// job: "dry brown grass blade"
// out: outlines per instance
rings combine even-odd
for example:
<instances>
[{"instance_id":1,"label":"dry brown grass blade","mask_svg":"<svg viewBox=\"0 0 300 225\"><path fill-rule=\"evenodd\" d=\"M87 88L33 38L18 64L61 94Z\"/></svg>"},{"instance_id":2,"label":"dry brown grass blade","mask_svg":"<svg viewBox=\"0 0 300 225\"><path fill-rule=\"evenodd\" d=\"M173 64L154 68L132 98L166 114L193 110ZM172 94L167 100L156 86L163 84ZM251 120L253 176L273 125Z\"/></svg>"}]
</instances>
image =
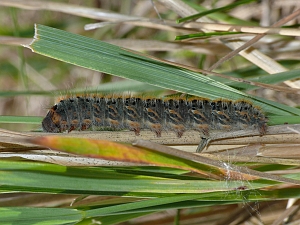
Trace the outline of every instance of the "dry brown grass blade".
<instances>
[{"instance_id":1,"label":"dry brown grass blade","mask_svg":"<svg viewBox=\"0 0 300 225\"><path fill-rule=\"evenodd\" d=\"M196 30L189 28L185 28L179 25L172 21L162 21L158 19L151 19L143 17L127 15L112 12L107 10L85 7L77 5L64 3L46 1L32 0L25 1L19 0L1 0L0 5L14 7L23 9L34 10L47 10L65 13L78 16L94 19L101 20L110 21L110 22L91 24L87 25L86 29L94 29L98 27L96 26L102 27L105 25L113 24L126 23L134 25L170 31L177 31L186 32L189 30Z\"/></svg>"},{"instance_id":2,"label":"dry brown grass blade","mask_svg":"<svg viewBox=\"0 0 300 225\"><path fill-rule=\"evenodd\" d=\"M32 137L35 135L32 135L24 133L16 132L4 129L1 129L0 127L0 132L1 136L12 137Z\"/></svg>"},{"instance_id":3,"label":"dry brown grass blade","mask_svg":"<svg viewBox=\"0 0 300 225\"><path fill-rule=\"evenodd\" d=\"M92 139L99 140L107 140L117 142L123 142L130 143L135 141L139 139L144 139L152 141L157 143L169 145L183 145L198 144L200 141L200 136L199 132L195 131L186 131L182 137L183 138L178 138L174 132L166 132L162 133L161 137L157 137L152 131L146 130L142 130L139 136L137 136L131 131L126 130L122 131L99 131L95 132L87 131L73 131L69 133L51 133L51 135L56 135L68 137L79 137ZM45 136L50 134L41 132L37 133L35 132L26 132L29 134L36 134L36 136Z\"/></svg>"},{"instance_id":4,"label":"dry brown grass blade","mask_svg":"<svg viewBox=\"0 0 300 225\"><path fill-rule=\"evenodd\" d=\"M108 25L115 25L124 23L125 24L130 24L136 26L140 26L157 29L166 31L183 32L183 33L190 32L194 32L198 31L198 30L190 28L185 28L171 21L164 20L164 21L152 19L142 18L138 19L130 19L117 21L109 22L104 22L89 24L85 25L84 29L86 30L90 30L94 29L101 28Z\"/></svg>"},{"instance_id":5,"label":"dry brown grass blade","mask_svg":"<svg viewBox=\"0 0 300 225\"><path fill-rule=\"evenodd\" d=\"M280 145L264 146L260 148L259 147L258 156L268 157L279 158L285 159L283 158L292 159L300 159L300 144L283 144L285 145Z\"/></svg>"},{"instance_id":6,"label":"dry brown grass blade","mask_svg":"<svg viewBox=\"0 0 300 225\"><path fill-rule=\"evenodd\" d=\"M159 2L160 2L168 8L175 12L179 15L183 16L187 16L195 14L199 13L198 12L198 11L183 2L184 1L178 0L159 0ZM199 22L213 22L208 18L204 17L202 17L196 20Z\"/></svg>"},{"instance_id":7,"label":"dry brown grass blade","mask_svg":"<svg viewBox=\"0 0 300 225\"><path fill-rule=\"evenodd\" d=\"M115 161L111 161L85 157L76 156L71 154L68 154L61 152L49 150L35 150L37 151L32 151L24 153L8 152L4 152L0 154L0 159L11 158L19 158L36 161L46 162L65 166L146 166L143 164L131 163ZM39 147L39 149L43 149L45 148Z\"/></svg>"},{"instance_id":8,"label":"dry brown grass blade","mask_svg":"<svg viewBox=\"0 0 300 225\"><path fill-rule=\"evenodd\" d=\"M209 144L212 144L214 141L219 140L225 139L232 138L232 139L221 142L221 141L214 143L217 144L234 144L238 145L245 144L253 144L258 143L263 144L267 143L270 144L279 143L286 144L284 143L289 143L288 141L294 138L293 143L298 143L299 138L299 134L294 131L300 129L300 125L299 124L295 124L293 125L283 125L271 126L268 128L267 135L262 137L257 137L256 139L250 140L254 137L252 137L254 135L259 136L259 135L258 131L254 130L245 131L222 132L214 133L216 134L211 135ZM247 139L240 139L236 137L248 137L246 136L251 137L251 138ZM277 135L280 134L292 134L288 139L286 135ZM275 135L277 136L272 136L268 137L268 135ZM283 140L286 138L286 141Z\"/></svg>"},{"instance_id":9,"label":"dry brown grass blade","mask_svg":"<svg viewBox=\"0 0 300 225\"><path fill-rule=\"evenodd\" d=\"M210 145L246 145L258 143L263 144L274 144L283 143L281 144L289 143L300 144L299 134L294 131L300 129L300 125L284 125L270 126L265 136L260 136L260 133L256 130L243 130L239 131L227 132L211 131L211 136ZM125 142L130 143L140 139L148 140L159 144L172 145L184 146L185 145L198 145L201 141L201 134L197 131L186 131L182 137L183 138L178 138L175 133L171 132L163 132L161 137L157 137L152 131L142 130L139 136L135 136L132 131L100 131L96 132L82 131L74 131L67 134L63 133L51 134L54 135L58 135L72 137L81 137L99 140L108 140L118 142ZM46 133L28 132L27 134L38 136L49 135Z\"/></svg>"},{"instance_id":10,"label":"dry brown grass blade","mask_svg":"<svg viewBox=\"0 0 300 225\"><path fill-rule=\"evenodd\" d=\"M293 134L297 133L295 131L299 131L300 129L300 124L283 124L285 125L280 125L272 126L268 127L267 134L273 135L276 134ZM238 137L255 135L259 135L259 132L256 130L242 130L244 131L225 132L220 133L220 132L216 133L216 135L212 136L211 135L211 140L215 140L229 138ZM299 133L296 134L300 135L299 134Z\"/></svg>"},{"instance_id":11,"label":"dry brown grass blade","mask_svg":"<svg viewBox=\"0 0 300 225\"><path fill-rule=\"evenodd\" d=\"M192 50L193 52L211 55L215 55L215 50L213 49L217 48L219 54L224 54L228 53L228 48L221 44L215 43L187 43L189 44L182 42L170 42L154 40L149 40L129 39L114 39L105 41L106 42L117 45L121 47L135 50L140 51L168 51L170 52L182 50Z\"/></svg>"},{"instance_id":12,"label":"dry brown grass blade","mask_svg":"<svg viewBox=\"0 0 300 225\"><path fill-rule=\"evenodd\" d=\"M285 224L287 218L291 216L297 212L298 210L299 212L299 205L294 205L284 211L272 224L273 225L278 225Z\"/></svg>"},{"instance_id":13,"label":"dry brown grass blade","mask_svg":"<svg viewBox=\"0 0 300 225\"><path fill-rule=\"evenodd\" d=\"M246 143L251 144L261 143L262 144L296 144L300 143L299 136L300 138L299 134L295 133L287 133L285 134L276 134L260 136L252 136L235 138L227 139L222 139L213 141L211 144L218 145L242 145ZM285 131L288 132L288 130Z\"/></svg>"},{"instance_id":14,"label":"dry brown grass blade","mask_svg":"<svg viewBox=\"0 0 300 225\"><path fill-rule=\"evenodd\" d=\"M34 133L30 135L30 134L23 133L11 131L3 129L0 129L0 151L10 151L8 150L17 151L26 151L31 148L35 149L36 145L28 144L28 141L27 143L26 138L33 137L35 136Z\"/></svg>"},{"instance_id":15,"label":"dry brown grass blade","mask_svg":"<svg viewBox=\"0 0 300 225\"><path fill-rule=\"evenodd\" d=\"M182 25L183 27L197 29L207 29L213 31L224 31L237 32L241 32L253 34L260 34L264 35L271 34L276 34L290 36L300 36L300 32L299 29L289 28L282 28L270 27L250 26L245 26L230 24L207 23L200 22L190 22Z\"/></svg>"},{"instance_id":16,"label":"dry brown grass blade","mask_svg":"<svg viewBox=\"0 0 300 225\"><path fill-rule=\"evenodd\" d=\"M118 21L132 19L137 19L135 20L141 19L140 17L136 17L123 15L118 13L113 13L109 11L105 10L98 9L80 6L78 5L49 1L29 0L25 1L21 0L1 0L0 5L5 6L20 8L30 10L47 10L60 12L78 16L81 16L94 19L105 19L111 21Z\"/></svg>"},{"instance_id":17,"label":"dry brown grass blade","mask_svg":"<svg viewBox=\"0 0 300 225\"><path fill-rule=\"evenodd\" d=\"M248 210L243 209L245 208L239 208L228 215L224 215L224 218L218 221L215 225L233 224L235 225L242 224L248 220L252 217L258 217L261 211L265 209L267 209L273 204L269 202L265 203L261 203L259 206L259 212L256 205L256 203L250 203L250 204L245 206ZM254 224L260 224L260 221L256 221L258 222Z\"/></svg>"},{"instance_id":18,"label":"dry brown grass blade","mask_svg":"<svg viewBox=\"0 0 300 225\"><path fill-rule=\"evenodd\" d=\"M185 144L188 145L198 144L201 140L199 131L186 131L182 138L178 138L175 133L171 132L166 132L162 133L162 137L157 137L153 132L149 131L143 130L139 136L135 136L132 131L101 131L97 132L81 131L74 131L67 134L63 133L53 134L51 135L59 135L73 137L78 137L80 136L86 138L108 140L119 142L132 142L138 139L144 139L155 142L160 144L175 145ZM260 135L259 131L255 130L245 130L229 132L225 132L211 131L211 137L212 143L227 145L230 144L239 145L247 143L277 143L288 143L292 142L295 143L299 143L298 136L300 135L294 132L296 131L289 129L292 128L298 130L300 127L299 123L294 125L285 125L269 126L267 133L268 135L260 137L253 137L254 136L258 136ZM48 135L47 133L27 132L29 134L37 136L41 136ZM290 134L291 136L280 135L282 134ZM227 138L234 138L229 140L222 140ZM240 137L248 137L251 136L250 139Z\"/></svg>"},{"instance_id":19,"label":"dry brown grass blade","mask_svg":"<svg viewBox=\"0 0 300 225\"><path fill-rule=\"evenodd\" d=\"M248 48L254 44L266 35L267 34L259 34L261 35L257 35L252 39L236 49L230 53L223 57L217 62L212 66L209 69L210 71L215 69L226 61L230 59L236 55L240 52ZM279 27L283 25L293 19L299 16L300 14L300 9L297 10L288 16L280 20L276 23L271 26L273 27ZM285 69L283 69L281 72L285 71ZM276 61L272 62L275 63L275 62Z\"/></svg>"},{"instance_id":20,"label":"dry brown grass blade","mask_svg":"<svg viewBox=\"0 0 300 225\"><path fill-rule=\"evenodd\" d=\"M271 58L267 56L258 50L253 48L254 47L251 47L245 51L241 51L239 54L259 67L270 74L284 72L288 70ZM285 81L284 83L290 87L288 88L283 87L285 89L289 89L296 94L299 94L299 86L290 81ZM226 45L234 49L241 47L244 43L245 42L239 41L228 41L227 40ZM290 91L286 92L284 89L282 92L288 93ZM267 88L266 86L263 88Z\"/></svg>"},{"instance_id":21,"label":"dry brown grass blade","mask_svg":"<svg viewBox=\"0 0 300 225\"><path fill-rule=\"evenodd\" d=\"M0 36L0 44L6 45L19 46L24 45L28 45L32 42L32 38L22 38L7 36Z\"/></svg>"}]
</instances>

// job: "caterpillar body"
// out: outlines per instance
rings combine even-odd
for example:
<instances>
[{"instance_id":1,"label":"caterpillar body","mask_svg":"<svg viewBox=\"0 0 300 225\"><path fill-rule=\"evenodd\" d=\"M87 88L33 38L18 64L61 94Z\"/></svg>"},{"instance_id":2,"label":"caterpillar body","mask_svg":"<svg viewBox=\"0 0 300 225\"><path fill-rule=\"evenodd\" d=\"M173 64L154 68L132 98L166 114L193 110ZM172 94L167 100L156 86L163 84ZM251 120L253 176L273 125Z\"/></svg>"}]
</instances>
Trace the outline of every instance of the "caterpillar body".
<instances>
[{"instance_id":1,"label":"caterpillar body","mask_svg":"<svg viewBox=\"0 0 300 225\"><path fill-rule=\"evenodd\" d=\"M42 123L43 131L48 132L57 133L65 131L95 129L100 128L123 129L132 130L138 136L141 130L148 129L152 131L160 138L162 131L172 131L180 138L186 130L196 130L202 133L202 136L208 137L211 130L233 131L247 129L258 129L260 135L265 135L267 128L267 119L261 109L244 100L235 101L225 100L212 100L201 98L192 98L187 100L182 98L165 99L141 97L96 97L73 97L62 100L53 106L48 112Z\"/></svg>"}]
</instances>

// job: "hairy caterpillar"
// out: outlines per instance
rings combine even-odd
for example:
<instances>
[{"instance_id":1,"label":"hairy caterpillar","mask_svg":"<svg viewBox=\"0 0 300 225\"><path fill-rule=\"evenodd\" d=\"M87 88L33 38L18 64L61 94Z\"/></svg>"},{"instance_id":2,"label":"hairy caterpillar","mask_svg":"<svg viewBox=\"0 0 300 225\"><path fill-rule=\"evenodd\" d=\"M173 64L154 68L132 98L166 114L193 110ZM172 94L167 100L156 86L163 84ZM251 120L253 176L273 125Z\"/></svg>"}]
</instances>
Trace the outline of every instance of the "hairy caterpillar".
<instances>
[{"instance_id":1,"label":"hairy caterpillar","mask_svg":"<svg viewBox=\"0 0 300 225\"><path fill-rule=\"evenodd\" d=\"M232 131L246 129L257 129L261 135L265 135L267 128L267 119L264 114L259 108L244 100L235 101L225 100L211 100L197 97L186 100L182 98L168 98L164 99L141 97L96 97L73 97L62 100L53 106L48 112L42 123L43 131L48 132L57 133L67 131L101 128L124 129L133 130L137 136L142 129L148 129L152 131L160 138L162 131L174 131L179 139L186 130L192 129L201 132L203 137L209 137L210 130L217 130Z\"/></svg>"}]
</instances>

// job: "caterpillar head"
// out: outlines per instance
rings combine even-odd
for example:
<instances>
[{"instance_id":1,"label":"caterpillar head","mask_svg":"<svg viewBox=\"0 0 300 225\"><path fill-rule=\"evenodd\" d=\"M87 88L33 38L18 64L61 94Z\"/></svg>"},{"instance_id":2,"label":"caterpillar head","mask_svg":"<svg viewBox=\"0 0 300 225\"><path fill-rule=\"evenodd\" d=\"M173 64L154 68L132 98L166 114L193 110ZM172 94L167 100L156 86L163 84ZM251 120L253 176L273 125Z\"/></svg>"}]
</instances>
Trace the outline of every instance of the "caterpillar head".
<instances>
[{"instance_id":1,"label":"caterpillar head","mask_svg":"<svg viewBox=\"0 0 300 225\"><path fill-rule=\"evenodd\" d=\"M60 133L61 132L60 127L60 121L59 116L55 111L57 107L57 105L55 105L49 110L46 116L43 120L42 123L42 127L44 132L56 133Z\"/></svg>"}]
</instances>

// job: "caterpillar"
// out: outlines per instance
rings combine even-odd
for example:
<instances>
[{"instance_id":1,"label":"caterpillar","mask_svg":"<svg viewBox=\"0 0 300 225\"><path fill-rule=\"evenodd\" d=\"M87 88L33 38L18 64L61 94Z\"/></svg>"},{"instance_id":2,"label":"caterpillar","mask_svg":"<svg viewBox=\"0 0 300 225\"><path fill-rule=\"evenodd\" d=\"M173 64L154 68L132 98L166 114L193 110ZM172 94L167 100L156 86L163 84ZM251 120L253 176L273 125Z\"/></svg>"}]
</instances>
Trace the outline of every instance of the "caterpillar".
<instances>
[{"instance_id":1,"label":"caterpillar","mask_svg":"<svg viewBox=\"0 0 300 225\"><path fill-rule=\"evenodd\" d=\"M187 100L182 98L168 98L164 99L145 97L104 97L81 97L71 97L60 101L51 108L42 122L42 127L44 132L58 133L66 131L70 132L73 130L83 130L99 128L124 129L134 131L135 135L139 135L141 130L146 129L153 131L159 138L163 131L174 131L179 139L186 130L197 130L205 137L209 137L209 131L214 130L233 131L247 129L258 129L260 135L264 135L267 130L267 118L259 107L255 106L250 102L245 100L234 101L221 99L217 100L211 100L203 98L194 97Z\"/></svg>"}]
</instances>

